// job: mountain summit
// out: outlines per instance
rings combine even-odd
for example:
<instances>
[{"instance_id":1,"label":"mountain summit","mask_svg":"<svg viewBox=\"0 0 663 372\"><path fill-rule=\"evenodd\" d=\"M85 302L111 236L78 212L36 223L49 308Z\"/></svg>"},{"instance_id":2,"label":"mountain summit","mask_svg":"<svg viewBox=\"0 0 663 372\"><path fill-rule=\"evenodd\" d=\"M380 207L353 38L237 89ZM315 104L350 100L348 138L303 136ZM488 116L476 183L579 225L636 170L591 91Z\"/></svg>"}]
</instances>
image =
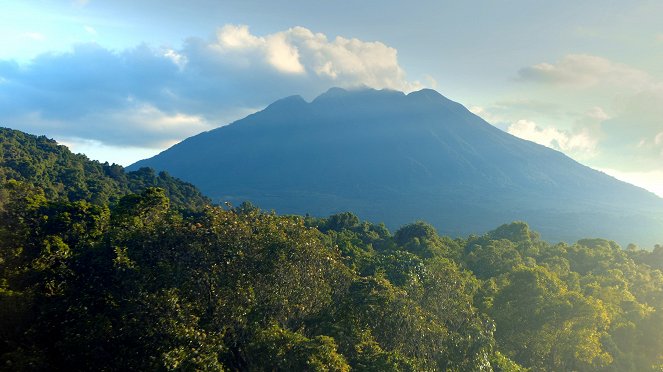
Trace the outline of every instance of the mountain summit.
<instances>
[{"instance_id":1,"label":"mountain summit","mask_svg":"<svg viewBox=\"0 0 663 372\"><path fill-rule=\"evenodd\" d=\"M652 245L663 241L663 200L653 194L582 165L559 152L513 136L494 127L459 104L430 89L409 93L386 90L348 90L333 88L308 103L299 96L292 96L275 102L263 110L231 124L187 139L154 157L137 162L130 169L149 166L193 183L215 200L236 203L248 200L261 207L283 213L324 215L351 210L363 218L384 223L393 228L420 219L433 223L441 233L455 235L484 232L502 223L517 220L525 220L546 239L572 241L588 235L604 236L624 244L635 238L639 244Z\"/></svg>"}]
</instances>

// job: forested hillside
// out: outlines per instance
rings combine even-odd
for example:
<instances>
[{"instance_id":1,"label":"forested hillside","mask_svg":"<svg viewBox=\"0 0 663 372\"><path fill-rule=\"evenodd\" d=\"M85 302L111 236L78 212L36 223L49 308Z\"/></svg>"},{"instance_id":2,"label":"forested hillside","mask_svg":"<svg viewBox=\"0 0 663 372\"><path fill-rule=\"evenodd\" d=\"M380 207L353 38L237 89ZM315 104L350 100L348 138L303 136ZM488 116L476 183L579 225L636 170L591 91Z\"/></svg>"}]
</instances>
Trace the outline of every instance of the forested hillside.
<instances>
[{"instance_id":1,"label":"forested hillside","mask_svg":"<svg viewBox=\"0 0 663 372\"><path fill-rule=\"evenodd\" d=\"M115 203L121 196L133 192L139 192L147 187L162 187L174 206L198 210L211 202L192 185L172 177L165 172L155 173L151 168L141 168L132 172L127 172L119 165L91 161L83 155L71 153L67 148L44 136L36 136L6 128L0 128L0 185L10 180L21 181L38 187L43 190L46 197L52 200L86 201L95 204Z\"/></svg>"},{"instance_id":2,"label":"forested hillside","mask_svg":"<svg viewBox=\"0 0 663 372\"><path fill-rule=\"evenodd\" d=\"M138 192L100 194L90 190L95 181L113 186L100 163L98 168L44 139L13 133L17 145L3 145L4 154L22 154L21 163L4 160L0 170L4 176L0 198L0 368L7 370L212 370L411 371L434 370L471 371L662 371L663 366L663 247L645 250L600 239L585 239L573 244L545 242L523 222L509 223L483 235L454 239L440 235L426 222L411 222L391 233L384 225L365 222L350 212L320 218L265 213L248 203L224 209L184 198L176 204L163 188L147 187ZM54 164L80 164L83 169L73 185L48 168ZM18 164L50 176L50 183L28 177ZM44 159L43 146L61 154ZM119 169L117 177L136 178ZM131 188L125 183L117 183L117 191Z\"/></svg>"}]
</instances>

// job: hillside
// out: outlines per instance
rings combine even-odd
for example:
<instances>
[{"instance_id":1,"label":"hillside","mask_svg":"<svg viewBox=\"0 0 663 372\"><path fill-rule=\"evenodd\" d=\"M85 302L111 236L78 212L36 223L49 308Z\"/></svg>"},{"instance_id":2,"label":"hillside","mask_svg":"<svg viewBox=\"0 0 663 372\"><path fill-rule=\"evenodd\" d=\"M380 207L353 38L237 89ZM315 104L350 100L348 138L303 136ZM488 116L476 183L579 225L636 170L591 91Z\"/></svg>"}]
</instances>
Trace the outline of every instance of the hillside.
<instances>
[{"instance_id":1,"label":"hillside","mask_svg":"<svg viewBox=\"0 0 663 372\"><path fill-rule=\"evenodd\" d=\"M16 130L0 127L0 186L11 180L20 181L37 187L43 190L47 199L76 201L83 200L98 204L114 202L126 194L140 192L147 187L162 187L175 207L195 209L200 209L211 201L204 196L192 185L172 177L165 172L155 173L152 169L144 168L128 173L119 165L92 161L83 155L71 153L66 146L58 145L56 141L43 136L35 136Z\"/></svg>"},{"instance_id":2,"label":"hillside","mask_svg":"<svg viewBox=\"0 0 663 372\"><path fill-rule=\"evenodd\" d=\"M229 201L236 205L247 199L261 207L279 212L322 216L348 210L374 222L384 222L392 228L420 219L431 222L440 232L454 236L483 233L505 221L526 220L548 240L574 241L585 236L602 236L626 244L632 241L649 247L663 239L663 200L650 193L582 165L559 152L512 136L492 126L460 105L431 90L423 90L405 95L401 92L368 90L349 91L334 88L309 103L297 95L273 103L264 110L231 124L187 139L156 156L133 164L129 170L145 166L166 171L197 186L215 201Z\"/></svg>"},{"instance_id":3,"label":"hillside","mask_svg":"<svg viewBox=\"0 0 663 372\"><path fill-rule=\"evenodd\" d=\"M322 218L266 213L247 203L227 209L214 205L199 209L200 196L193 187L162 174L156 178L182 200L170 200L162 188L146 187L136 194L96 193L88 185L116 185L118 193L129 184L111 182L97 171L108 167L73 154L48 139L5 130L3 140L3 181L0 190L0 371L70 370L345 371L615 371L660 371L663 365L663 245L648 251L631 245L625 249L605 239L583 239L573 244L548 244L524 222L507 223L482 235L454 239L440 234L426 222L407 223L392 234L384 225L366 222L349 212ZM125 178L148 184L155 173L145 168ZM66 177L68 168L78 172L80 177ZM176 193L181 188L195 192Z\"/></svg>"}]
</instances>

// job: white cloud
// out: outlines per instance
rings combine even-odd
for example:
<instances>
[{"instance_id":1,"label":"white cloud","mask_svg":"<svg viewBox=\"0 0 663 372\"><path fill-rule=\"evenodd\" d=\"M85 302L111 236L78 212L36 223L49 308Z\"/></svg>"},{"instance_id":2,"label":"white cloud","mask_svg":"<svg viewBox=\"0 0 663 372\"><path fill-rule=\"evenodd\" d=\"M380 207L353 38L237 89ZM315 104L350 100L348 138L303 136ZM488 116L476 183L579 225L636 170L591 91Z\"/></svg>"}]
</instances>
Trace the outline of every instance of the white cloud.
<instances>
[{"instance_id":1,"label":"white cloud","mask_svg":"<svg viewBox=\"0 0 663 372\"><path fill-rule=\"evenodd\" d=\"M39 134L46 133L50 136L70 140L75 139L78 144L84 143L88 146L95 144L101 144L105 146L153 149L161 149L174 144L183 138L211 129L215 126L201 117L178 112L168 113L162 111L151 105L142 103L133 103L122 109L109 109L91 112L80 117L66 120L57 118L47 117L38 112L32 112L9 118L8 123L22 123L21 129L30 133ZM96 135L101 132L102 136Z\"/></svg>"},{"instance_id":2,"label":"white cloud","mask_svg":"<svg viewBox=\"0 0 663 372\"><path fill-rule=\"evenodd\" d=\"M247 25L227 25L218 30L216 42L209 45L210 49L216 50L227 58L237 58L245 62L240 65L247 68L263 62L280 72L296 74L307 74L315 78L325 80L340 86L367 86L375 88L387 88L408 91L423 87L420 83L407 81L403 70L398 63L396 50L380 42L366 42L355 38L349 39L339 36L330 41L323 33L315 33L305 27L295 27L287 30L264 36L252 35ZM429 84L436 84L431 78Z\"/></svg>"},{"instance_id":3,"label":"white cloud","mask_svg":"<svg viewBox=\"0 0 663 372\"><path fill-rule=\"evenodd\" d=\"M291 73L303 73L305 70L300 62L298 49L287 42L284 34L276 34L269 37L267 43L266 53L269 63L282 72Z\"/></svg>"},{"instance_id":4,"label":"white cloud","mask_svg":"<svg viewBox=\"0 0 663 372\"><path fill-rule=\"evenodd\" d=\"M187 57L179 53L172 49L165 49L163 52L163 56L167 58L173 63L178 66L179 69L181 70L185 67L188 62L188 61Z\"/></svg>"},{"instance_id":5,"label":"white cloud","mask_svg":"<svg viewBox=\"0 0 663 372\"><path fill-rule=\"evenodd\" d=\"M85 154L89 158L93 160L97 160L102 162L107 161L125 166L127 166L135 162L137 157L143 159L157 155L160 151L159 149L151 148L116 146L110 146L96 140L78 138L56 137L55 139L59 144L67 146L72 152Z\"/></svg>"},{"instance_id":6,"label":"white cloud","mask_svg":"<svg viewBox=\"0 0 663 372\"><path fill-rule=\"evenodd\" d=\"M576 133L572 133L551 127L542 128L534 122L526 120L518 120L518 121L508 126L507 132L515 136L532 141L537 143L566 153L572 155L587 156L591 156L595 155L598 140L587 131L583 131Z\"/></svg>"},{"instance_id":7,"label":"white cloud","mask_svg":"<svg viewBox=\"0 0 663 372\"><path fill-rule=\"evenodd\" d=\"M509 98L500 100L489 106L470 106L469 110L473 113L479 116L494 126L507 132L509 126L519 120L533 121L540 125L550 125L550 123L569 123L569 117L564 112L561 106L544 100L536 100L529 98Z\"/></svg>"},{"instance_id":8,"label":"white cloud","mask_svg":"<svg viewBox=\"0 0 663 372\"><path fill-rule=\"evenodd\" d=\"M474 114L480 116L487 113L486 109L484 107L474 105L476 106L472 106L468 107L468 110Z\"/></svg>"},{"instance_id":9,"label":"white cloud","mask_svg":"<svg viewBox=\"0 0 663 372\"><path fill-rule=\"evenodd\" d=\"M228 58L232 58L233 54L239 54L245 57L249 56L249 63L264 62L275 69L280 72L297 74L305 71L299 60L299 53L297 47L289 43L286 39L287 32L280 32L263 37L254 36L250 32L248 26L244 25L226 25L217 31L217 43L209 46L218 50Z\"/></svg>"},{"instance_id":10,"label":"white cloud","mask_svg":"<svg viewBox=\"0 0 663 372\"><path fill-rule=\"evenodd\" d=\"M93 141L104 146L129 146L145 148L161 148L199 132L228 123L283 97L298 94L310 99L333 86L387 88L409 91L420 86L417 82L409 82L398 62L396 50L382 43L342 37L328 39L326 35L298 27L266 35L253 35L247 26L227 25L219 29L212 39L190 38L179 48L155 48L145 45L121 51L112 51L94 43L76 45L70 52L42 54L26 64L0 60L0 120L4 125L57 138L77 138Z\"/></svg>"},{"instance_id":11,"label":"white cloud","mask_svg":"<svg viewBox=\"0 0 663 372\"><path fill-rule=\"evenodd\" d=\"M105 121L109 125L115 125L120 122L125 122L121 129L125 130L129 136L140 136L141 133L149 134L151 138L151 142L146 142L127 139L122 144L147 145L157 148L161 147L170 146L178 142L180 138L190 136L201 132L213 128L213 125L200 116L194 115L189 115L177 112L173 113L166 113L149 104L139 104L129 109L122 111L115 111L101 115L95 114L90 115L86 120L104 123Z\"/></svg>"},{"instance_id":12,"label":"white cloud","mask_svg":"<svg viewBox=\"0 0 663 372\"><path fill-rule=\"evenodd\" d=\"M649 157L663 172L663 131L662 131L654 135L640 139L635 147L641 156L643 155ZM663 123L660 128L663 129Z\"/></svg>"},{"instance_id":13,"label":"white cloud","mask_svg":"<svg viewBox=\"0 0 663 372\"><path fill-rule=\"evenodd\" d=\"M247 25L225 25L217 31L218 45L224 49L237 49L241 50L255 48L265 44L265 39L254 36L250 33Z\"/></svg>"},{"instance_id":14,"label":"white cloud","mask_svg":"<svg viewBox=\"0 0 663 372\"><path fill-rule=\"evenodd\" d=\"M505 130L508 125L508 120L504 120L506 119L500 115L492 110L481 106L474 105L469 107L468 106L468 110L474 114L480 117L492 125Z\"/></svg>"},{"instance_id":15,"label":"white cloud","mask_svg":"<svg viewBox=\"0 0 663 372\"><path fill-rule=\"evenodd\" d=\"M663 143L663 132L660 132L655 136L654 141L655 145L662 145Z\"/></svg>"}]
</instances>

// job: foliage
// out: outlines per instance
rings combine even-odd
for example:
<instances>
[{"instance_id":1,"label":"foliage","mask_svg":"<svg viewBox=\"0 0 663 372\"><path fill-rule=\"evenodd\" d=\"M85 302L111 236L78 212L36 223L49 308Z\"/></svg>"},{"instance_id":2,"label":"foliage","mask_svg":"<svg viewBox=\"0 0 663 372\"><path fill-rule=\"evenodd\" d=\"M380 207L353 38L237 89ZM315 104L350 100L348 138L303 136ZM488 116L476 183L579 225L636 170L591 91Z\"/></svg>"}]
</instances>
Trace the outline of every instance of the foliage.
<instances>
[{"instance_id":1,"label":"foliage","mask_svg":"<svg viewBox=\"0 0 663 372\"><path fill-rule=\"evenodd\" d=\"M460 371L656 371L663 365L663 275L661 267L662 247L647 252L632 246L623 251L615 242L590 238L571 244L547 244L523 222L508 223L484 235L458 239L439 236L433 227L421 221L406 225L392 235L384 226L366 222L349 212L322 218L278 215L264 212L248 203L229 209L200 204L197 192L176 193L186 188L164 188L149 170L140 171L140 192L124 194L136 180L114 167L113 178L128 179L123 185L97 175L95 162L79 161L93 170L66 182L35 157L17 161L19 152L3 144L4 151L15 154L0 167L5 180L0 191L0 370L220 370L402 371L439 370ZM57 153L46 165L62 164L62 170L80 160L41 137L33 145ZM89 188L94 179L110 187L105 194ZM31 173L48 176L41 181L25 176Z\"/></svg>"},{"instance_id":2,"label":"foliage","mask_svg":"<svg viewBox=\"0 0 663 372\"><path fill-rule=\"evenodd\" d=\"M49 199L63 199L71 201L85 201L99 205L116 202L123 195L140 192L147 187L159 187L164 189L174 206L198 211L211 202L192 185L172 177L165 172L156 173L149 167L126 173L120 165L92 161L83 155L71 153L67 148L44 136L35 136L6 128L0 128L0 186L11 180L21 181L39 187Z\"/></svg>"}]
</instances>

